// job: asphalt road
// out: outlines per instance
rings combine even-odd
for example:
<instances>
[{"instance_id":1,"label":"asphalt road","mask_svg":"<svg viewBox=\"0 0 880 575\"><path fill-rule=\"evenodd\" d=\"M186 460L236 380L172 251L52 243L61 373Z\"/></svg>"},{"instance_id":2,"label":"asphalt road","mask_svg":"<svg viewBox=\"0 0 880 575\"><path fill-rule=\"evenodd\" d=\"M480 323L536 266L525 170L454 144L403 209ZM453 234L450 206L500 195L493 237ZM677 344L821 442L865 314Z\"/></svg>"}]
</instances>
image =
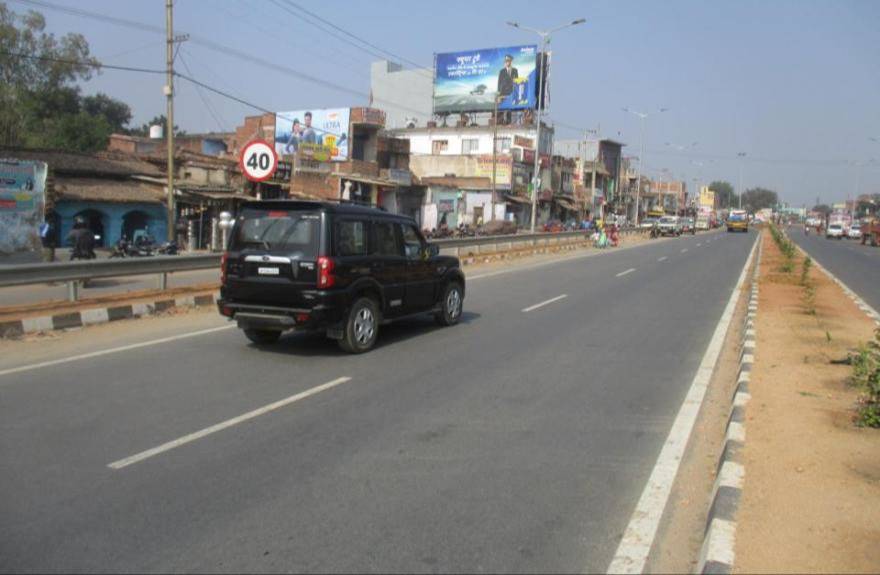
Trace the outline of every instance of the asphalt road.
<instances>
[{"instance_id":1,"label":"asphalt road","mask_svg":"<svg viewBox=\"0 0 880 575\"><path fill-rule=\"evenodd\" d=\"M817 236L814 231L808 236L804 235L803 228L794 226L789 229L789 236L814 259L836 276L875 310L880 310L880 248L860 244L860 240L836 239L827 239L823 236Z\"/></svg>"},{"instance_id":2,"label":"asphalt road","mask_svg":"<svg viewBox=\"0 0 880 575\"><path fill-rule=\"evenodd\" d=\"M71 362L3 374L26 359L0 356L0 571L211 571L602 572L609 564L754 241L754 235L716 233L641 245L631 249L470 277L462 324L441 329L425 318L383 328L377 349L362 356L347 356L321 337L293 335L268 348L254 348L234 329L224 329ZM157 453L125 466L126 458L182 438ZM189 331L177 318L162 335L170 339ZM93 346L75 338L76 354L106 347L97 337ZM64 356L67 343L54 341L45 360ZM115 345L137 342L138 322ZM223 422L222 428L195 438L187 435ZM296 395L327 383L332 385L305 398Z\"/></svg>"}]
</instances>

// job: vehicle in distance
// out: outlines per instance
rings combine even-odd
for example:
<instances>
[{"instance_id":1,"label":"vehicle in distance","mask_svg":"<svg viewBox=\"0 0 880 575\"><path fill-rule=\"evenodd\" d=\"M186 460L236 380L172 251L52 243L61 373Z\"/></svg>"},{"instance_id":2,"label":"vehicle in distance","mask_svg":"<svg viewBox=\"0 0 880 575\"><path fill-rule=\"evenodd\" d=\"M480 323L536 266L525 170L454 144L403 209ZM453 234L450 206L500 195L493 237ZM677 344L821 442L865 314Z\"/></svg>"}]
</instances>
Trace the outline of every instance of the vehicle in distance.
<instances>
[{"instance_id":1,"label":"vehicle in distance","mask_svg":"<svg viewBox=\"0 0 880 575\"><path fill-rule=\"evenodd\" d=\"M353 353L365 352L375 344L381 325L397 318L432 312L439 324L447 326L456 324L461 317L465 290L465 281L458 258L440 255L437 246L426 242L412 219L365 206L301 201L259 201L245 203L231 231L228 249L221 261L221 296L217 304L221 314L236 321L247 337L256 344L272 344L287 330L319 332L337 340L343 350Z\"/></svg>"},{"instance_id":2,"label":"vehicle in distance","mask_svg":"<svg viewBox=\"0 0 880 575\"><path fill-rule=\"evenodd\" d=\"M681 233L689 233L693 235L696 233L696 229L695 225L694 218L689 217L681 218Z\"/></svg>"},{"instance_id":3,"label":"vehicle in distance","mask_svg":"<svg viewBox=\"0 0 880 575\"><path fill-rule=\"evenodd\" d=\"M842 224L838 223L831 223L827 228L825 234L826 238L841 240L844 236L844 230Z\"/></svg>"},{"instance_id":4,"label":"vehicle in distance","mask_svg":"<svg viewBox=\"0 0 880 575\"><path fill-rule=\"evenodd\" d=\"M679 236L682 232L681 224L676 216L663 216L657 221L658 233L663 236Z\"/></svg>"},{"instance_id":5,"label":"vehicle in distance","mask_svg":"<svg viewBox=\"0 0 880 575\"><path fill-rule=\"evenodd\" d=\"M709 214L703 213L697 215L695 226L697 230L705 231L709 230L711 226Z\"/></svg>"},{"instance_id":6,"label":"vehicle in distance","mask_svg":"<svg viewBox=\"0 0 880 575\"><path fill-rule=\"evenodd\" d=\"M849 239L861 239L862 235L861 229L861 225L856 221L851 224L846 231L846 237Z\"/></svg>"},{"instance_id":7,"label":"vehicle in distance","mask_svg":"<svg viewBox=\"0 0 880 575\"><path fill-rule=\"evenodd\" d=\"M737 231L748 232L748 217L746 212L742 210L732 210L729 215L727 221L727 231L732 232Z\"/></svg>"},{"instance_id":8,"label":"vehicle in distance","mask_svg":"<svg viewBox=\"0 0 880 575\"><path fill-rule=\"evenodd\" d=\"M638 228L653 228L657 224L658 220L657 218L648 217L642 220L639 224Z\"/></svg>"}]
</instances>

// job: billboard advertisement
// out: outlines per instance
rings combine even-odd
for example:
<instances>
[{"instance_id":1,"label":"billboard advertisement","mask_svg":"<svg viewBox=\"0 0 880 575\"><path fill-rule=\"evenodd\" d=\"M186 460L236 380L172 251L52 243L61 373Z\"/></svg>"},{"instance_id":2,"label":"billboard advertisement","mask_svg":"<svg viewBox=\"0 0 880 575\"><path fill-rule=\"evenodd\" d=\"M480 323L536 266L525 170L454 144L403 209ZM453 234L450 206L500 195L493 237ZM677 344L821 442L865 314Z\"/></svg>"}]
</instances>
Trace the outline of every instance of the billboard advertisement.
<instances>
[{"instance_id":1,"label":"billboard advertisement","mask_svg":"<svg viewBox=\"0 0 880 575\"><path fill-rule=\"evenodd\" d=\"M275 149L278 156L298 156L317 161L346 161L349 156L349 131L350 109L343 108L339 109L319 109L277 112L275 127Z\"/></svg>"},{"instance_id":2,"label":"billboard advertisement","mask_svg":"<svg viewBox=\"0 0 880 575\"><path fill-rule=\"evenodd\" d=\"M497 94L500 98L498 110L517 110L532 109L536 108L537 78L537 45L524 45L437 54L435 58L434 113L491 112L494 108L494 100Z\"/></svg>"},{"instance_id":3,"label":"billboard advertisement","mask_svg":"<svg viewBox=\"0 0 880 575\"><path fill-rule=\"evenodd\" d=\"M494 162L496 186L510 187L511 182L512 164L512 160L511 156L497 155ZM493 172L493 155L481 155L477 157L477 166L475 172L476 177L492 178Z\"/></svg>"},{"instance_id":4,"label":"billboard advertisement","mask_svg":"<svg viewBox=\"0 0 880 575\"><path fill-rule=\"evenodd\" d=\"M47 171L47 163L26 160L0 159L0 254L6 255L18 252L38 251L41 246L39 228L44 216L45 186Z\"/></svg>"}]
</instances>

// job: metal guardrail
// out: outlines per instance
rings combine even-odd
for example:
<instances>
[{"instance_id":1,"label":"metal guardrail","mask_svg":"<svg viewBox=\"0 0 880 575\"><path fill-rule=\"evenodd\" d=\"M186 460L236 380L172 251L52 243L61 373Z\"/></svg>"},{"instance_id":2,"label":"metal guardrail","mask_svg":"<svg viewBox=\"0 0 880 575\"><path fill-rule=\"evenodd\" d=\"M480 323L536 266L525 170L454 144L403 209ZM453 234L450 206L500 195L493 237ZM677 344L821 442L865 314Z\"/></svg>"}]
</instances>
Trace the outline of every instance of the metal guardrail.
<instances>
[{"instance_id":1,"label":"metal guardrail","mask_svg":"<svg viewBox=\"0 0 880 575\"><path fill-rule=\"evenodd\" d=\"M0 288L49 283L67 283L69 301L78 300L81 282L93 279L157 274L157 288L163 290L167 288L167 275L171 273L219 268L221 254L210 254L167 256L154 256L138 258L110 259L49 263L25 264L10 266L0 266ZM567 232L499 235L434 240L429 243L438 245L442 253L458 255L464 253L470 248L486 253L493 251L513 249L524 245L535 246L568 243L589 237L592 232L574 231ZM621 230L623 236L649 231L632 228Z\"/></svg>"}]
</instances>

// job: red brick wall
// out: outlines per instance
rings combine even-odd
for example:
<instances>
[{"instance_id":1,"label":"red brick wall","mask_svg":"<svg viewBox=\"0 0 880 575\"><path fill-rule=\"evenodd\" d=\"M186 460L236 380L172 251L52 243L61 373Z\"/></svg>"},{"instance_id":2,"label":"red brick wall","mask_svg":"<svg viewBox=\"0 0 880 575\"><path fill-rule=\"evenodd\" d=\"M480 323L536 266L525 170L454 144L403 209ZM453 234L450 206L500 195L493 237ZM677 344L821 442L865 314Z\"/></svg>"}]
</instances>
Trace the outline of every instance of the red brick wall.
<instances>
[{"instance_id":1,"label":"red brick wall","mask_svg":"<svg viewBox=\"0 0 880 575\"><path fill-rule=\"evenodd\" d=\"M262 115L246 117L243 125L236 128L235 134L227 144L231 154L237 156L241 148L252 139L261 138L273 145L275 141L274 136L275 114L267 113Z\"/></svg>"}]
</instances>

